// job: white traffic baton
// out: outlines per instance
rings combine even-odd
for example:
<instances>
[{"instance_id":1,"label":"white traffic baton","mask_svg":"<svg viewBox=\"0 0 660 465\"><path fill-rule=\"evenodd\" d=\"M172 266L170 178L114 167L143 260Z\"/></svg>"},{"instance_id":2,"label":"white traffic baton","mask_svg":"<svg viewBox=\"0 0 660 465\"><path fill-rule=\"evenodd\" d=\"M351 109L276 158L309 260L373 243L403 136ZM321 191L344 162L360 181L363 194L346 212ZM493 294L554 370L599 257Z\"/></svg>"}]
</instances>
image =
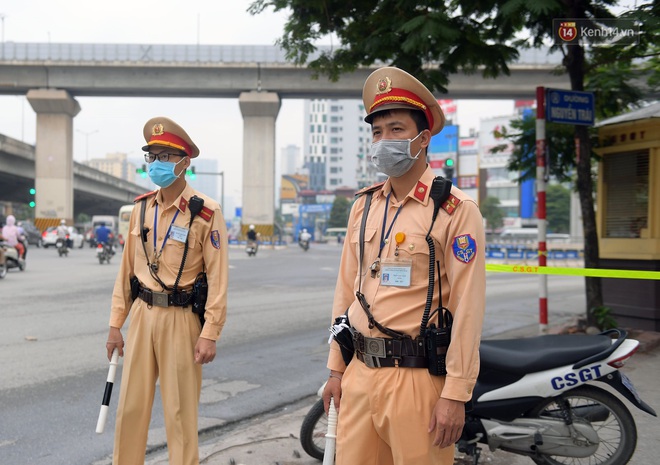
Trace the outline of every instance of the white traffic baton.
<instances>
[{"instance_id":1,"label":"white traffic baton","mask_svg":"<svg viewBox=\"0 0 660 465\"><path fill-rule=\"evenodd\" d=\"M105 423L107 418L109 408L109 404L117 368L119 355L117 347L113 351L111 359L109 363L109 369L106 383L101 407L100 410L95 433L100 434L104 432Z\"/></svg>"},{"instance_id":2,"label":"white traffic baton","mask_svg":"<svg viewBox=\"0 0 660 465\"><path fill-rule=\"evenodd\" d=\"M334 405L334 399L331 397L328 414L328 423L326 436L326 441L324 453L323 465L333 465L335 457L335 445L336 439L337 419L338 415Z\"/></svg>"}]
</instances>

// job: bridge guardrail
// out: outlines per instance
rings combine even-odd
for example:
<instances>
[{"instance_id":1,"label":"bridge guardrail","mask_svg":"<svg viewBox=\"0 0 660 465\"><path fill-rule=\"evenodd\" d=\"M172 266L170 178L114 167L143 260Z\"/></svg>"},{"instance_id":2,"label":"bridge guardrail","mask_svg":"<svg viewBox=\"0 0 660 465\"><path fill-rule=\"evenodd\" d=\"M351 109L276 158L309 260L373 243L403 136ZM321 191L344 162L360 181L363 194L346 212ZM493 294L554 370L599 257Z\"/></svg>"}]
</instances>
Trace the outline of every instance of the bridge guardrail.
<instances>
[{"instance_id":1,"label":"bridge guardrail","mask_svg":"<svg viewBox=\"0 0 660 465\"><path fill-rule=\"evenodd\" d=\"M215 45L187 44L96 44L74 43L36 43L4 42L0 49L0 60L11 61L51 61L74 62L131 62L135 63L154 62L162 63L187 62L213 63L217 62L240 63L291 63L286 57L286 53L279 45ZM539 49L521 50L517 64L534 66L535 65L560 64L562 57L558 52L550 52L549 47ZM316 51L310 54L310 60L317 58L323 52L332 51L332 46L318 46Z\"/></svg>"}]
</instances>

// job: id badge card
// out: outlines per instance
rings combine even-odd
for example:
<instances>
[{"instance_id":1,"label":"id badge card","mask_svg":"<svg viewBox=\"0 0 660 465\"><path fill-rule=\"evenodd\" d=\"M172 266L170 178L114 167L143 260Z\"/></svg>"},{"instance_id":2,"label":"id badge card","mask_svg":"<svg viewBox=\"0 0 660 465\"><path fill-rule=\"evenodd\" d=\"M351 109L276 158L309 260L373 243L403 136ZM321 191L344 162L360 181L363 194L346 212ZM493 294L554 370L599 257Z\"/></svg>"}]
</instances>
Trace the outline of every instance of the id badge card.
<instances>
[{"instance_id":1,"label":"id badge card","mask_svg":"<svg viewBox=\"0 0 660 465\"><path fill-rule=\"evenodd\" d=\"M186 228L178 226L172 225L170 233L170 238L176 241L183 243L185 243L186 240L188 235L189 230Z\"/></svg>"},{"instance_id":2,"label":"id badge card","mask_svg":"<svg viewBox=\"0 0 660 465\"><path fill-rule=\"evenodd\" d=\"M385 259L381 261L380 278L380 284L384 286L405 287L409 287L411 282L412 260L410 259Z\"/></svg>"}]
</instances>

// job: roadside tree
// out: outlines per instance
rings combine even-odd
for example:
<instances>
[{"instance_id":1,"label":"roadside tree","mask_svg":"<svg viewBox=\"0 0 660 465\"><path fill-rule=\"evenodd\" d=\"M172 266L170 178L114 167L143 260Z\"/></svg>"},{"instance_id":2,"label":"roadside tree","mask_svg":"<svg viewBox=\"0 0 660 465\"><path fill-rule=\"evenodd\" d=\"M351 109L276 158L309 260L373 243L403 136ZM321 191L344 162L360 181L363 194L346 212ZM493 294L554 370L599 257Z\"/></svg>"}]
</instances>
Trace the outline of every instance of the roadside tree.
<instances>
[{"instance_id":1,"label":"roadside tree","mask_svg":"<svg viewBox=\"0 0 660 465\"><path fill-rule=\"evenodd\" d=\"M431 89L446 93L451 75L459 72L480 73L487 79L510 74L508 65L518 59L520 48L541 47L554 40L555 31L553 20L558 18L587 19L593 25L602 24L601 19L615 19L612 7L618 6L617 0L539 0L535 2L486 0L453 0L445 2L434 0L352 0L256 0L248 10L254 15L268 8L289 13L280 42L290 60L335 79L362 66L385 63L405 69L418 77ZM631 11L623 13L620 17L642 22L642 32L635 43L625 46L595 47L587 61L588 46L581 43L574 45L555 44L552 48L562 53L563 61L559 71L567 73L572 90L585 91L585 79L590 70L605 71L613 67L638 71L625 74L613 74L623 90L624 83L631 89L642 85L640 76L648 78L645 83L657 83L660 72L657 63L659 37L660 1L642 1ZM585 266L599 267L599 256L593 195L591 145L588 127L576 126L573 130L574 139L579 142L579 161L576 167L576 183L579 194L585 238ZM589 309L602 306L602 287L600 278L586 278L587 319L591 320ZM320 51L315 44L335 36L340 43ZM619 96L614 88L603 89L603 95L613 94L615 103Z\"/></svg>"}]
</instances>

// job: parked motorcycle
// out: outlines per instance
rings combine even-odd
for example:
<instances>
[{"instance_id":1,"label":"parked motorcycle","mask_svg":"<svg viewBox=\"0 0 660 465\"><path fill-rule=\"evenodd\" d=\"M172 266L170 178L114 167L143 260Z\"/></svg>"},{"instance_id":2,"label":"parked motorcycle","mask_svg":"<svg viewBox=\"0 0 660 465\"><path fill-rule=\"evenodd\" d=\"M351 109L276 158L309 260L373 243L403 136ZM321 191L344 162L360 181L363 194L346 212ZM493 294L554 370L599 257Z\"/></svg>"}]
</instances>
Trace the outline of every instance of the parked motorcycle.
<instances>
[{"instance_id":1,"label":"parked motorcycle","mask_svg":"<svg viewBox=\"0 0 660 465\"><path fill-rule=\"evenodd\" d=\"M66 238L64 238L58 237L55 244L57 250L60 257L64 256L68 256L69 248L69 237L67 234Z\"/></svg>"},{"instance_id":2,"label":"parked motorcycle","mask_svg":"<svg viewBox=\"0 0 660 465\"><path fill-rule=\"evenodd\" d=\"M96 255L98 260L101 265L105 262L109 265L111 259L114 254L114 251L112 245L107 243L97 243Z\"/></svg>"},{"instance_id":3,"label":"parked motorcycle","mask_svg":"<svg viewBox=\"0 0 660 465\"><path fill-rule=\"evenodd\" d=\"M3 250L4 260L3 258L3 263L0 263L0 278L4 278L6 275L8 270L16 268L20 270L20 271L24 271L26 266L26 262L24 258L20 257L18 252L16 248L8 244L4 241L0 241L0 246Z\"/></svg>"},{"instance_id":4,"label":"parked motorcycle","mask_svg":"<svg viewBox=\"0 0 660 465\"><path fill-rule=\"evenodd\" d=\"M624 398L644 412L656 416L656 412L640 398L632 382L620 370L637 349L640 342L628 338L626 331L615 329L596 335L550 335L518 339L482 341L480 349L481 367L473 395L472 407L466 413L466 422L457 449L472 457L474 465L478 464L481 451L479 444L486 444L492 451L497 449L528 457L539 465L575 464L606 465L624 465L630 461L636 447L637 431L632 415L620 398ZM321 398L310 410L303 423L300 440L304 450L313 457L322 460L325 430L321 422L326 421Z\"/></svg>"}]
</instances>

